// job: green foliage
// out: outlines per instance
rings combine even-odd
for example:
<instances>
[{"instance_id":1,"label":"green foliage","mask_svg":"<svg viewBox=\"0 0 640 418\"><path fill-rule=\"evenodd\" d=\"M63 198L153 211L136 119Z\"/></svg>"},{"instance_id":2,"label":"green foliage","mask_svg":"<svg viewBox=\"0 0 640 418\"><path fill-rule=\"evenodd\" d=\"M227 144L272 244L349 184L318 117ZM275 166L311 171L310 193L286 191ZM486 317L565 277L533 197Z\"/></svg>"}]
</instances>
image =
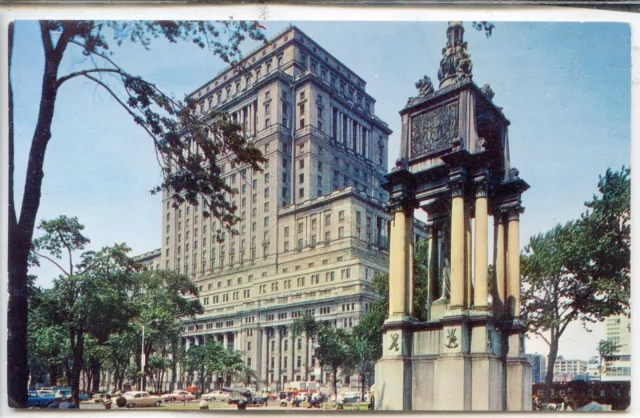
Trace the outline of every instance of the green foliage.
<instances>
[{"instance_id":1,"label":"green foliage","mask_svg":"<svg viewBox=\"0 0 640 418\"><path fill-rule=\"evenodd\" d=\"M12 407L26 407L28 376L27 372L28 266L37 260L30 251L40 202L47 146L52 138L52 125L58 95L63 84L78 79L92 82L111 96L151 138L159 162L162 166L163 180L151 192L166 191L176 205L184 201L194 204L202 203L204 215L220 218L222 227L231 229L238 220L232 200L226 197L235 191L223 181L215 159L222 155L230 155L232 165L245 165L258 170L264 160L260 151L247 141L240 125L231 121L226 114L215 112L206 115L193 98L177 99L149 81L129 72L117 62L116 55L110 44L139 44L149 50L154 40L159 39L173 43L182 42L193 43L234 66L239 73L243 70L240 48L245 40L265 41L265 36L256 22L232 21L215 22L193 21L137 21L113 22L82 20L66 21L39 21L40 43L25 46L37 50L41 45L44 62L37 119L34 128L21 202L15 203L14 177L15 159L14 135L13 86L9 76L9 144L8 173L9 195L9 289L9 342L8 359L14 370L10 373L9 402ZM88 243L69 219L60 219L60 224L69 226L68 232L58 225L41 225L59 232L35 242L38 251L48 251L53 262L60 257L63 247L79 250ZM9 70L11 74L14 42L14 26L12 22L8 30ZM74 60L73 70L66 74L59 69L62 61L71 55ZM75 276L74 266L71 261L68 269L58 265L66 276ZM80 52L82 58L72 55L74 51ZM68 235L69 231L76 231L78 236Z\"/></svg>"},{"instance_id":2,"label":"green foliage","mask_svg":"<svg viewBox=\"0 0 640 418\"><path fill-rule=\"evenodd\" d=\"M532 237L521 258L522 289L521 293L522 317L531 332L538 334L550 347L546 383L550 386L560 338L570 323L577 320L581 321L585 327L589 323L601 321L608 316L627 312L629 307L630 271L630 171L623 167L621 172L608 171L598 182L599 195L585 205L589 208L578 220L559 225L547 232Z\"/></svg>"},{"instance_id":3,"label":"green foliage","mask_svg":"<svg viewBox=\"0 0 640 418\"><path fill-rule=\"evenodd\" d=\"M429 293L428 285L429 269L429 251L428 240L422 239L416 242L414 254L414 293L413 312L417 319L424 321L428 319L427 305Z\"/></svg>"},{"instance_id":4,"label":"green foliage","mask_svg":"<svg viewBox=\"0 0 640 418\"><path fill-rule=\"evenodd\" d=\"M243 362L241 352L231 349L227 349L217 342L210 340L204 344L191 346L186 352L184 359L184 366L186 371L191 372L198 372L200 388L204 388L207 383L210 382L213 374L218 374L222 379L224 385L230 377L246 378L248 371Z\"/></svg>"},{"instance_id":5,"label":"green foliage","mask_svg":"<svg viewBox=\"0 0 640 418\"><path fill-rule=\"evenodd\" d=\"M98 367L102 364L113 370L117 386L121 387L124 379L138 379L138 375L143 325L145 334L144 352L147 359L146 375L157 381L158 372L165 371L169 347L177 345L182 327L180 319L202 313L203 309L198 299L198 290L188 277L169 271L140 271L141 266L128 256L129 248L123 243L96 251L87 251L79 254L80 262L74 265L72 260L76 250L82 250L89 240L79 234L83 227L76 219L62 216L53 221L43 221L44 235L33 242L34 258L44 258L58 265L63 274L53 281L53 287L32 297L31 322L29 339L30 354L33 364L37 360L56 367L69 357L73 358L72 386L76 386L80 372L90 364ZM69 275L54 259L60 259L67 254L73 274ZM126 371L135 366L136 372ZM164 358L161 368L159 358ZM37 252L46 252L49 256Z\"/></svg>"},{"instance_id":6,"label":"green foliage","mask_svg":"<svg viewBox=\"0 0 640 418\"><path fill-rule=\"evenodd\" d=\"M598 344L597 349L599 357L599 371L601 375L607 370L607 366L614 356L622 346L614 341L606 340L600 340ZM602 367L604 362L604 368Z\"/></svg>"},{"instance_id":7,"label":"green foliage","mask_svg":"<svg viewBox=\"0 0 640 418\"><path fill-rule=\"evenodd\" d=\"M315 355L321 367L328 369L333 374L333 381L332 383L333 393L337 393L337 373L338 369L342 368L347 371L353 369L355 362L352 354L349 349L350 340L350 336L343 328L336 328L330 325L324 325L318 328L317 337L317 345L315 349Z\"/></svg>"}]
</instances>

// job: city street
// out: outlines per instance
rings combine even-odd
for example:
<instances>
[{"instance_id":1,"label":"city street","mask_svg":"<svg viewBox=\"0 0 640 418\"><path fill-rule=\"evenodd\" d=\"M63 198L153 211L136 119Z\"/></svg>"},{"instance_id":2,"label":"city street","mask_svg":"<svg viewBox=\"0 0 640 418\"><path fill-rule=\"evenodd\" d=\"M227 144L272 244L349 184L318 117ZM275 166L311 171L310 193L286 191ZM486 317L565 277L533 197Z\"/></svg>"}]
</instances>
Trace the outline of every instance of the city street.
<instances>
[{"instance_id":1,"label":"city street","mask_svg":"<svg viewBox=\"0 0 640 418\"><path fill-rule=\"evenodd\" d=\"M161 407L133 408L136 410L199 410L199 402L198 401L183 403L179 402L173 403L164 403ZM268 402L268 406L264 407L253 407L247 408L247 411L255 410L258 411L270 410L293 411L322 411L331 410L335 409L328 406L322 409L313 408L309 409L305 407L301 408L294 408L290 407L284 408L280 406L278 401ZM104 409L104 407L101 403L91 402L81 402L80 409L95 410ZM209 402L209 409L227 409L234 410L236 409L235 405L230 405L226 403L218 402ZM346 407L345 411L350 411L355 408Z\"/></svg>"}]
</instances>

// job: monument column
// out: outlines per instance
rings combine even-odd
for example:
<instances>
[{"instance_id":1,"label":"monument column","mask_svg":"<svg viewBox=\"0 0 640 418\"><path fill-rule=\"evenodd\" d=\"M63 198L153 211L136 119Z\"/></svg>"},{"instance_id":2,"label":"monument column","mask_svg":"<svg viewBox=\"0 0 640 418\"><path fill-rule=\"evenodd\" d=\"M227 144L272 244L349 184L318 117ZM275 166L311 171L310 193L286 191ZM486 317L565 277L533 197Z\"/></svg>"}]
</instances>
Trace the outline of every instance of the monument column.
<instances>
[{"instance_id":1,"label":"monument column","mask_svg":"<svg viewBox=\"0 0 640 418\"><path fill-rule=\"evenodd\" d=\"M463 184L461 180L452 184L451 232L451 292L450 309L462 309L464 305L465 275L465 243L466 239L465 234L465 206L463 194L464 190Z\"/></svg>"},{"instance_id":2,"label":"monument column","mask_svg":"<svg viewBox=\"0 0 640 418\"><path fill-rule=\"evenodd\" d=\"M475 281L474 294L474 299L475 309L484 310L488 310L488 252L487 248L488 242L488 216L487 193L487 183L484 178L481 182L476 183L475 218L475 248L474 261L475 265L474 277Z\"/></svg>"},{"instance_id":3,"label":"monument column","mask_svg":"<svg viewBox=\"0 0 640 418\"><path fill-rule=\"evenodd\" d=\"M413 215L415 200L412 193L405 187L399 194L390 198L390 205L392 213L390 240L389 269L389 320L402 320L412 315L413 285Z\"/></svg>"},{"instance_id":4,"label":"monument column","mask_svg":"<svg viewBox=\"0 0 640 418\"><path fill-rule=\"evenodd\" d=\"M498 209L494 214L495 243L494 244L494 268L496 279L496 287L494 304L494 314L499 318L505 315L506 309L505 305L506 297L506 251L505 228L504 216Z\"/></svg>"},{"instance_id":5,"label":"monument column","mask_svg":"<svg viewBox=\"0 0 640 418\"><path fill-rule=\"evenodd\" d=\"M507 243L508 247L507 252L508 256L507 265L508 269L507 292L508 311L509 315L515 318L519 318L520 308L520 275L519 242L519 216L522 210L519 206L508 210L508 236Z\"/></svg>"}]
</instances>

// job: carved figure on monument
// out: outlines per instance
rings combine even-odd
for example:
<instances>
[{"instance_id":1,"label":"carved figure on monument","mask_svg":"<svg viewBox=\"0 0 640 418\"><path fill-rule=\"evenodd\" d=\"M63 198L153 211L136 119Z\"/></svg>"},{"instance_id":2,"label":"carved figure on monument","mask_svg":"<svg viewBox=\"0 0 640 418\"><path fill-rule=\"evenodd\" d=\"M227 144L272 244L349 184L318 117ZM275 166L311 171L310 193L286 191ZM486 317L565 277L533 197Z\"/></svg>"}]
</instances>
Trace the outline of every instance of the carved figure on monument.
<instances>
[{"instance_id":1,"label":"carved figure on monument","mask_svg":"<svg viewBox=\"0 0 640 418\"><path fill-rule=\"evenodd\" d=\"M491 100L492 100L495 95L495 93L492 89L489 84L485 84L481 89L482 93L488 98Z\"/></svg>"},{"instance_id":2,"label":"carved figure on monument","mask_svg":"<svg viewBox=\"0 0 640 418\"><path fill-rule=\"evenodd\" d=\"M422 97L433 94L435 92L434 87L430 78L431 77L429 77L425 75L422 79L418 80L415 84L415 87L419 90L418 97Z\"/></svg>"},{"instance_id":3,"label":"carved figure on monument","mask_svg":"<svg viewBox=\"0 0 640 418\"><path fill-rule=\"evenodd\" d=\"M441 273L441 287L440 285L441 292L441 296L438 301L444 300L448 300L450 293L450 267L448 258L444 257L443 266Z\"/></svg>"}]
</instances>

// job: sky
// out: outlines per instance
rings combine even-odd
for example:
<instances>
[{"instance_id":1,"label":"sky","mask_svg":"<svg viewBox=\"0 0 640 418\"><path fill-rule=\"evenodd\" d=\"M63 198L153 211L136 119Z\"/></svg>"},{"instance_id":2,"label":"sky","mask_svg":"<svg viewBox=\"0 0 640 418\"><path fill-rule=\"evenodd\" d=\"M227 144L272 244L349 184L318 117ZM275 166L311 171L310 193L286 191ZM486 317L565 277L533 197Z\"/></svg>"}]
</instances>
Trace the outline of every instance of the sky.
<instances>
[{"instance_id":1,"label":"sky","mask_svg":"<svg viewBox=\"0 0 640 418\"><path fill-rule=\"evenodd\" d=\"M597 189L598 176L609 167L616 169L630 165L631 77L631 32L626 23L498 22L490 38L472 28L470 22L465 22L465 37L473 63L473 80L480 86L490 84L495 93L494 100L510 121L510 159L532 188L522 196L526 211L521 217L521 248L525 246L531 236L578 217ZM47 150L38 222L64 214L77 217L86 226L85 235L91 239L90 250L120 242L127 242L135 255L161 247L161 198L148 192L162 181L151 140L105 92L78 78L64 84L58 95L50 143ZM293 23L367 82L367 92L377 100L375 114L390 125L389 168L399 155L400 118L398 114L410 96L418 94L413 84L425 74L436 83L447 22L293 22L265 21L266 33L269 38ZM113 46L114 58L131 73L140 75L181 98L215 76L223 67L222 62L194 45L156 41L149 52L138 46ZM14 91L15 119L16 202L20 202L30 143L36 121L43 64L42 46L35 21L16 24L12 77ZM561 339L559 353L567 358L587 359L595 354L596 343L605 336L601 323L592 327L594 332L586 333L579 323L574 323ZM64 56L59 75L86 67L77 51ZM47 287L58 273L51 265L34 270L39 285ZM537 337L527 341L527 353L548 354L548 348ZM245 53L259 45L248 43Z\"/></svg>"}]
</instances>

